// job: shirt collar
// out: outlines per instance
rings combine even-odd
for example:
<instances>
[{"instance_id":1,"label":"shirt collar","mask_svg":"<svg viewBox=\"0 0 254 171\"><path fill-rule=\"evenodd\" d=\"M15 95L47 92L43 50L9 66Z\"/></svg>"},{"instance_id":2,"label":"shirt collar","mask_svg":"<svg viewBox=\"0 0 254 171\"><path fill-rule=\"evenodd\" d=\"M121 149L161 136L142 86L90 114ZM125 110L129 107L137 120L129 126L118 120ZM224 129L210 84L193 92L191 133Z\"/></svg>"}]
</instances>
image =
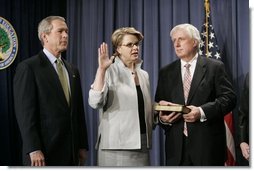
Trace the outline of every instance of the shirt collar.
<instances>
[{"instance_id":1,"label":"shirt collar","mask_svg":"<svg viewBox=\"0 0 254 171\"><path fill-rule=\"evenodd\" d=\"M192 64L196 64L198 56L198 53L196 53L196 55L188 62L185 61L181 59L181 67L182 69L185 65L186 64L188 63L189 64L192 66L194 65Z\"/></svg>"},{"instance_id":2,"label":"shirt collar","mask_svg":"<svg viewBox=\"0 0 254 171\"><path fill-rule=\"evenodd\" d=\"M116 56L114 60L115 60L116 64L117 62L119 66L120 65L122 67L126 67L122 60L117 56ZM135 69L141 68L141 66L143 62L143 60L139 59L138 60L135 66Z\"/></svg>"},{"instance_id":3,"label":"shirt collar","mask_svg":"<svg viewBox=\"0 0 254 171\"><path fill-rule=\"evenodd\" d=\"M51 63L54 64L57 58L58 57L56 57L45 48L44 47L43 51ZM59 58L62 62L61 56Z\"/></svg>"}]
</instances>

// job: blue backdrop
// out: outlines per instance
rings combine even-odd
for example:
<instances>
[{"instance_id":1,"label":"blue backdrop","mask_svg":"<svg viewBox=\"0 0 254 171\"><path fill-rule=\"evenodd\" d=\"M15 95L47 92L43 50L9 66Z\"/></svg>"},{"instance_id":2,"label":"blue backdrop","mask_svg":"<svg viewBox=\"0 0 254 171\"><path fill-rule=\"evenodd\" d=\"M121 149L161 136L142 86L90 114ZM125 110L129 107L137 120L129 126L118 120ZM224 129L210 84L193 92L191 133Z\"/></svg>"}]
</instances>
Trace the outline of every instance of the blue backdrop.
<instances>
[{"instance_id":1,"label":"blue backdrop","mask_svg":"<svg viewBox=\"0 0 254 171\"><path fill-rule=\"evenodd\" d=\"M154 95L156 89L158 74L160 68L176 59L169 35L169 31L176 25L182 23L191 23L200 30L204 20L204 0L109 0L77 1L69 0L67 7L67 16L70 27L70 38L71 36L70 50L67 54L67 58L78 66L81 72L83 82L85 102L87 107L86 110L86 115L90 140L89 140L91 148L90 153L89 164L95 164L96 160L96 152L93 148L96 140L97 130L97 122L98 116L97 111L91 109L87 104L88 91L93 80L97 67L97 50L100 44L104 41L109 44L112 50L110 38L113 31L120 27L133 26L144 34L144 40L142 46L142 55L141 57L144 61L143 68L149 73L151 83L152 95ZM241 88L244 75L249 71L249 23L248 0L241 1L233 0L211 0L211 16L218 43L222 54L222 59L231 78L238 96ZM164 157L164 146L163 135L158 127L157 127L153 135L153 147L151 151L152 156L151 161L152 165L163 165ZM237 113L234 111L234 118L237 122Z\"/></svg>"},{"instance_id":2,"label":"blue backdrop","mask_svg":"<svg viewBox=\"0 0 254 171\"><path fill-rule=\"evenodd\" d=\"M1 0L0 15L10 21L16 30L19 37L20 46L18 55L14 63L8 68L4 70L0 70L0 138L0 165L20 165L21 141L14 114L13 107L12 81L17 63L37 53L41 49L37 34L37 24L43 18L49 15L59 15L66 16L69 29L70 44L66 56L67 60L75 64L80 69L88 130L90 150L87 165L96 165L96 152L94 149L97 133L98 119L98 114L96 110L92 110L87 103L88 93L91 83L93 82L98 63L97 50L100 44L104 41L109 44L112 54L112 48L110 39L113 31L120 27L132 26L143 33L144 39L141 49L142 51L141 57L144 61L143 68L150 74L151 92L154 97L157 84L158 74L159 69L176 59L169 35L170 30L176 25L182 23L191 23L200 30L204 20L204 0L82 0L57 0L53 1L47 0L21 0L17 2L13 0ZM239 98L243 82L244 76L249 70L250 66L249 15L249 4L248 0L211 0L211 16L218 43L222 53L222 58L233 84L235 90ZM164 164L164 136L162 130L157 126L153 133L153 147L151 151L151 164L156 166ZM234 111L235 130L237 131L237 110ZM237 147L237 162L241 166L241 158Z\"/></svg>"}]
</instances>

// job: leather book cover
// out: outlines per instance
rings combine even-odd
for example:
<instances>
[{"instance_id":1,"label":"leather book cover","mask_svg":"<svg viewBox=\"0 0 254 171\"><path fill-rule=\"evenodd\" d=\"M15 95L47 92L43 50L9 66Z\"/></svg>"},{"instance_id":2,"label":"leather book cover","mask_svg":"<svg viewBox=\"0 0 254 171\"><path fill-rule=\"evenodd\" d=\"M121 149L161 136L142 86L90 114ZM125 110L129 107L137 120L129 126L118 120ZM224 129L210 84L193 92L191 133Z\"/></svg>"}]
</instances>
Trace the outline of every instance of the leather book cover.
<instances>
[{"instance_id":1,"label":"leather book cover","mask_svg":"<svg viewBox=\"0 0 254 171\"><path fill-rule=\"evenodd\" d=\"M166 105L160 105L157 103L155 103L154 108L155 111L168 111L175 112L184 113L188 113L192 110L191 109L183 105L172 105L168 106L170 105L164 106Z\"/></svg>"}]
</instances>

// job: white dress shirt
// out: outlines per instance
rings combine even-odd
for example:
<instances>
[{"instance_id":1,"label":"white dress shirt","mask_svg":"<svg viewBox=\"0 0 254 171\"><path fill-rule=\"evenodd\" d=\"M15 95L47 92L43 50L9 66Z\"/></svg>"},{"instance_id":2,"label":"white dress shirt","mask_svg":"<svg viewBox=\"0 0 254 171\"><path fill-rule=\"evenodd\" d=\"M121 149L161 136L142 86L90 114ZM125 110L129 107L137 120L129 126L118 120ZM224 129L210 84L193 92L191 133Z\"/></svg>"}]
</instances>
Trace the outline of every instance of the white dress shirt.
<instances>
[{"instance_id":1,"label":"white dress shirt","mask_svg":"<svg viewBox=\"0 0 254 171\"><path fill-rule=\"evenodd\" d=\"M193 77L196 66L198 55L198 53L196 53L196 54L191 61L188 62L181 60L181 69L182 81L184 81L184 74L186 70L185 64L187 64L187 63L191 65L189 69L190 69L191 77L192 79ZM202 122L206 121L206 117L204 112L202 108L200 106L199 108L201 115L200 122Z\"/></svg>"}]
</instances>

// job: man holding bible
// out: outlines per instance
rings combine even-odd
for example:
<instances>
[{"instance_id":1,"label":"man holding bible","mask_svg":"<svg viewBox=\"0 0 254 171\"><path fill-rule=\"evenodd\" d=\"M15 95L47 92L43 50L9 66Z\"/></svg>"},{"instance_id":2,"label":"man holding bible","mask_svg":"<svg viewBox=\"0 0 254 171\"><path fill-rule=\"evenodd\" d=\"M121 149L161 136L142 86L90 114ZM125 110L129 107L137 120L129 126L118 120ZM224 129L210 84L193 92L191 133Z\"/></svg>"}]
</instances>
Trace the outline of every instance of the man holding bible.
<instances>
[{"instance_id":1,"label":"man holding bible","mask_svg":"<svg viewBox=\"0 0 254 171\"><path fill-rule=\"evenodd\" d=\"M162 105L174 105L178 104L186 106L192 110L186 114L175 112L168 112L163 111L159 112L160 125L164 128L166 137L165 143L166 157L166 165L173 166L223 166L226 159L226 135L224 123L224 116L234 108L236 104L236 96L233 90L232 85L225 71L224 65L221 61L199 56L200 33L193 25L187 24L181 24L176 26L171 30L170 34L176 54L179 59L166 66L160 70L158 83L155 97L155 101Z\"/></svg>"}]
</instances>

